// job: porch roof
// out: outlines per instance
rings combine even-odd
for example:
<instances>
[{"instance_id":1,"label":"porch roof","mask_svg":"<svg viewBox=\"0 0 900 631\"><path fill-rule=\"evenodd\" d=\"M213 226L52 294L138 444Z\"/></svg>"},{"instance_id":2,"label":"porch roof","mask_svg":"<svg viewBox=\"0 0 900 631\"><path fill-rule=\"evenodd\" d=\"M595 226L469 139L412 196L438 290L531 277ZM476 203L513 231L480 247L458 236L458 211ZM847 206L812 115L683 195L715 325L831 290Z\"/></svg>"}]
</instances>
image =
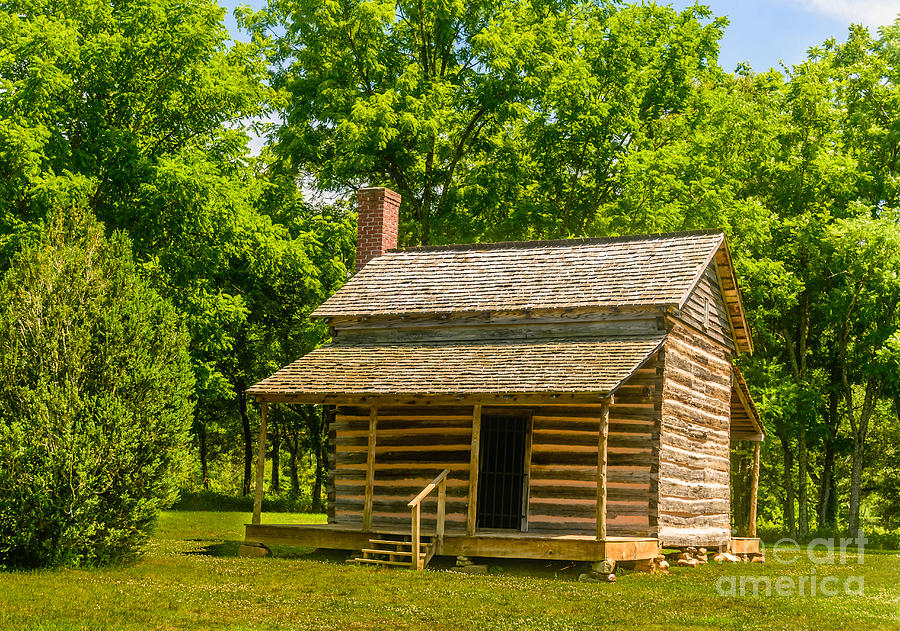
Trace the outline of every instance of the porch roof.
<instances>
[{"instance_id":1,"label":"porch roof","mask_svg":"<svg viewBox=\"0 0 900 631\"><path fill-rule=\"evenodd\" d=\"M455 397L519 395L556 395L586 394L601 397L611 394L652 356L664 343L666 335L661 333L636 337L593 337L558 339L371 344L328 344L313 351L248 389L248 393L262 400L293 402L324 402L328 399L386 395L423 397L434 396Z\"/></svg>"},{"instance_id":2,"label":"porch roof","mask_svg":"<svg viewBox=\"0 0 900 631\"><path fill-rule=\"evenodd\" d=\"M734 365L731 404L731 434L733 439L739 439L755 441L762 441L765 436L765 430L758 411L749 391L748 387L742 373L738 367Z\"/></svg>"}]
</instances>

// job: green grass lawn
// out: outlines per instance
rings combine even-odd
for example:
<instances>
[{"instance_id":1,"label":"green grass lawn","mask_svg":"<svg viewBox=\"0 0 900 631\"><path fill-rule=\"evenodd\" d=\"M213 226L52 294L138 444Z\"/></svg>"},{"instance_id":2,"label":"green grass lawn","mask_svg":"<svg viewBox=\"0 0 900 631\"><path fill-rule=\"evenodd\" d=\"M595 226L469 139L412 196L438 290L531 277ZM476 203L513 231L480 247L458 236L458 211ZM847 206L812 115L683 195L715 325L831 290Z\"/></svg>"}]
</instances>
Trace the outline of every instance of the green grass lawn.
<instances>
[{"instance_id":1,"label":"green grass lawn","mask_svg":"<svg viewBox=\"0 0 900 631\"><path fill-rule=\"evenodd\" d=\"M143 560L132 567L98 570L59 570L0 574L0 630L11 629L355 629L545 629L552 630L618 628L628 631L643 629L900 629L900 553L868 553L863 565L814 565L804 558L792 564L778 563L770 555L766 565L708 565L697 568L674 568L669 576L620 572L616 584L581 583L574 580L579 569L561 564L501 562L490 576L469 576L433 569L423 572L357 567L310 555L300 549L280 548L272 558L246 559L235 556L249 514L221 512L166 512ZM864 576L864 596L719 596L715 584L722 576L759 575L797 577L815 572L818 580L833 574L842 582L850 575ZM265 521L284 523L321 522L321 515L281 514L264 516Z\"/></svg>"}]
</instances>

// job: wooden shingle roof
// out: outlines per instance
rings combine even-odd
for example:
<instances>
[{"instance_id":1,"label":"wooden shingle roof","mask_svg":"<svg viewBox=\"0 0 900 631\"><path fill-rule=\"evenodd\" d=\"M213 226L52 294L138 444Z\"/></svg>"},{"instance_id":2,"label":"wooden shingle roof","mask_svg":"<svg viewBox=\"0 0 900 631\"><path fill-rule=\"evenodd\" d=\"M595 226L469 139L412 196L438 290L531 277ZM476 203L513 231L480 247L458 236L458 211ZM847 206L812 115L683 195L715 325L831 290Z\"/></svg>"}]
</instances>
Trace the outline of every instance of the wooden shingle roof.
<instances>
[{"instance_id":1,"label":"wooden shingle roof","mask_svg":"<svg viewBox=\"0 0 900 631\"><path fill-rule=\"evenodd\" d=\"M422 314L583 307L605 307L635 305L677 305L722 242L721 232L691 232L687 233L606 239L582 239L427 247L393 251L373 260L314 312L314 316Z\"/></svg>"},{"instance_id":2,"label":"wooden shingle roof","mask_svg":"<svg viewBox=\"0 0 900 631\"><path fill-rule=\"evenodd\" d=\"M343 399L373 395L478 397L541 394L587 394L601 396L612 393L655 353L665 340L665 332L646 336L597 338L373 344L328 344L313 351L248 389L249 394L271 401L320 403L331 397Z\"/></svg>"},{"instance_id":3,"label":"wooden shingle roof","mask_svg":"<svg viewBox=\"0 0 900 631\"><path fill-rule=\"evenodd\" d=\"M406 316L473 313L499 311L531 311L582 308L603 308L651 306L681 308L706 267L716 260L731 292L726 297L740 350L753 350L734 278L723 233L716 231L692 231L677 233L594 239L579 239L426 247L391 251L371 261L313 313L314 317Z\"/></svg>"}]
</instances>

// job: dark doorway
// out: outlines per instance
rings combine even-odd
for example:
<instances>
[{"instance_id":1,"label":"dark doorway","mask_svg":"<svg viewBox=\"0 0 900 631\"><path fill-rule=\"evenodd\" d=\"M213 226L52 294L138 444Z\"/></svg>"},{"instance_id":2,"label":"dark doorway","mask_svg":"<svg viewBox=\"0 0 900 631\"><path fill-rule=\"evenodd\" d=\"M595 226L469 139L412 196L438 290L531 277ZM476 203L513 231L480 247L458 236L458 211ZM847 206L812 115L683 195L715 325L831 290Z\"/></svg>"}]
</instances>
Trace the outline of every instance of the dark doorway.
<instances>
[{"instance_id":1,"label":"dark doorway","mask_svg":"<svg viewBox=\"0 0 900 631\"><path fill-rule=\"evenodd\" d=\"M478 528L522 529L524 524L526 451L528 428L530 417L523 414L510 415L484 414L481 419L480 450L480 463L477 502L477 519L476 524Z\"/></svg>"}]
</instances>

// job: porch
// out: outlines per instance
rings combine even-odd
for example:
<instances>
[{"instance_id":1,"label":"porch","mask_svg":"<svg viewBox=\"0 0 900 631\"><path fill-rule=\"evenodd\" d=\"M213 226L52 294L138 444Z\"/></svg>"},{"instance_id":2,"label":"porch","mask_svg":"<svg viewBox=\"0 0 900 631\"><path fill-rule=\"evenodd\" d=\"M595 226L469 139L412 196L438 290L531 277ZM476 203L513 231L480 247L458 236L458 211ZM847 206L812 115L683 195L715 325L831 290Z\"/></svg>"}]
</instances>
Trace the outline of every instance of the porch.
<instances>
[{"instance_id":1,"label":"porch","mask_svg":"<svg viewBox=\"0 0 900 631\"><path fill-rule=\"evenodd\" d=\"M503 558L540 559L555 559L571 561L596 561L605 559L627 561L654 558L660 551L658 538L609 537L600 540L591 535L525 532L502 530L479 530L473 535L467 535L464 528L447 528L438 555ZM288 545L328 549L363 550L374 540L410 538L410 529L384 529L368 531L340 524L247 524L245 532L245 545Z\"/></svg>"}]
</instances>

